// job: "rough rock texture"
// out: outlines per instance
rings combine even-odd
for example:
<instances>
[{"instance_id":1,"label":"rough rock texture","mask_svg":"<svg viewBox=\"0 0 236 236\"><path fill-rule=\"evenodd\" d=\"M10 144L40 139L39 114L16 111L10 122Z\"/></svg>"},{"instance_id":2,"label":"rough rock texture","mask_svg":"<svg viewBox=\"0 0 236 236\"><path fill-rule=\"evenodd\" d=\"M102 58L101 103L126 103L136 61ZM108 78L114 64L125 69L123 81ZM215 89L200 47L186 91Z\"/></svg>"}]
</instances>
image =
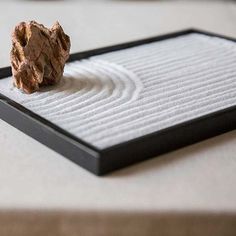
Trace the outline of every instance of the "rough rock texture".
<instances>
[{"instance_id":1,"label":"rough rock texture","mask_svg":"<svg viewBox=\"0 0 236 236\"><path fill-rule=\"evenodd\" d=\"M31 93L37 91L40 86L51 85L58 83L62 77L65 63L69 56L70 44L70 38L66 35L58 22L55 23L51 29L48 29L41 24L34 21L27 23L23 22L16 26L12 35L12 43L11 58L12 70L14 81L14 85L26 93Z\"/></svg>"}]
</instances>

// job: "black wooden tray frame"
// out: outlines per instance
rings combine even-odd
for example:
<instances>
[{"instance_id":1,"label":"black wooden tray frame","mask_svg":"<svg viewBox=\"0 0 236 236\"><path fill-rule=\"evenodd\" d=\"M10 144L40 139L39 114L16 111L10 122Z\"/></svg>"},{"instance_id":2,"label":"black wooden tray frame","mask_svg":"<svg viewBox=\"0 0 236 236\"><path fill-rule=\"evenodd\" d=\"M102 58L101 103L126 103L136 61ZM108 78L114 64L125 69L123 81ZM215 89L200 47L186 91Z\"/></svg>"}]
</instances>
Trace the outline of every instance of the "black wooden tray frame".
<instances>
[{"instance_id":1,"label":"black wooden tray frame","mask_svg":"<svg viewBox=\"0 0 236 236\"><path fill-rule=\"evenodd\" d=\"M102 149L97 148L90 144L76 137L59 127L22 106L14 101L8 98L0 93L0 118L20 130L52 149L74 162L97 175L103 175L111 171L139 162L176 149L218 135L236 128L236 106L222 110L161 130L108 148ZM117 45L71 54L69 61L84 59L92 56L136 46L148 43L167 39L191 33L199 33L211 36L215 36L236 42L236 39L231 38L216 34L194 29L189 29L164 35ZM0 68L0 79L11 76L11 67Z\"/></svg>"}]
</instances>

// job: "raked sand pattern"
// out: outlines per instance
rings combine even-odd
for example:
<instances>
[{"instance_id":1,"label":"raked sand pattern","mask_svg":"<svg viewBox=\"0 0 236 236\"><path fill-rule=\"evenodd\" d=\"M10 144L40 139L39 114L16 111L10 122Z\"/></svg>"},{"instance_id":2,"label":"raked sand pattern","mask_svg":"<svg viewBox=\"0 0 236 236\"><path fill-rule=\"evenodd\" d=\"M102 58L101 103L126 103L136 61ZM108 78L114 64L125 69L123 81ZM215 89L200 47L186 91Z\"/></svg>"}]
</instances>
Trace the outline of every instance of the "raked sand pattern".
<instances>
[{"instance_id":1,"label":"raked sand pattern","mask_svg":"<svg viewBox=\"0 0 236 236\"><path fill-rule=\"evenodd\" d=\"M57 86L43 89L39 92L29 95L23 94L11 85L11 79L0 79L0 92L85 141L101 149L133 139L222 109L236 105L236 44L227 40L196 34L191 34L171 39L96 56L85 60L68 63L65 68L64 78Z\"/></svg>"}]
</instances>

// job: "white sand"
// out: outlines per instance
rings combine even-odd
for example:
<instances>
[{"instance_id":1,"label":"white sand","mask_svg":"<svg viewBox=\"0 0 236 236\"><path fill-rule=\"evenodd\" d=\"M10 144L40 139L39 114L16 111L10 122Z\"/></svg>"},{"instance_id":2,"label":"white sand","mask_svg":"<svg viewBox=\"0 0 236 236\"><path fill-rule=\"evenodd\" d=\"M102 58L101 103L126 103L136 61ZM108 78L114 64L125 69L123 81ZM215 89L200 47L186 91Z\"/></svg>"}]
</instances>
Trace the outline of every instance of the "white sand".
<instances>
[{"instance_id":1,"label":"white sand","mask_svg":"<svg viewBox=\"0 0 236 236\"><path fill-rule=\"evenodd\" d=\"M236 44L227 40L195 34L176 38L93 57L87 60L73 62L68 64L65 69L65 75L61 83L53 88L47 88L42 91L29 95L24 94L12 87L12 82L10 78L0 80L0 92L85 141L99 148L104 148L166 128L231 106L236 105Z\"/></svg>"}]
</instances>

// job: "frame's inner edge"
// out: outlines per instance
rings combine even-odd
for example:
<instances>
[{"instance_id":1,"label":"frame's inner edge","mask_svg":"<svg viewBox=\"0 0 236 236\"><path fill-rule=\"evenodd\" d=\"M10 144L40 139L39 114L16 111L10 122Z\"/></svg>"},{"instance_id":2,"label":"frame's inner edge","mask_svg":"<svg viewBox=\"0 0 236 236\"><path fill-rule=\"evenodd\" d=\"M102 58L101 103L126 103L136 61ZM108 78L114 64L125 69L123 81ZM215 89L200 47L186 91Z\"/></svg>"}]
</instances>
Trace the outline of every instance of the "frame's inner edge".
<instances>
[{"instance_id":1,"label":"frame's inner edge","mask_svg":"<svg viewBox=\"0 0 236 236\"><path fill-rule=\"evenodd\" d=\"M168 131L171 129L177 128L187 124L190 124L194 122L200 121L203 119L210 119L215 116L231 110L235 110L236 106L232 106L228 108L211 113L204 116L187 121L170 127L166 129L160 130L128 141L118 144L112 146L104 149L100 150L92 145L76 137L69 133L65 130L59 127L53 123L29 110L23 106L11 99L6 97L0 93L0 101L8 103L12 108L16 109L20 112L25 113L29 118L33 118L45 125L55 130L66 137L71 139L86 147L97 152L102 153L113 150L117 150L117 148L124 148L127 144L142 140L144 138L154 136L161 133ZM232 41L236 42L236 40L232 38L220 35L199 30L191 29L181 31L150 38L116 45L87 51L73 54L70 55L69 62L73 61L87 58L91 56L98 55L105 53L119 50L132 47L156 41L164 40L170 38L172 38L191 33L197 33L226 39ZM5 67L0 69L0 79L3 79L7 77L11 76L11 67Z\"/></svg>"}]
</instances>

